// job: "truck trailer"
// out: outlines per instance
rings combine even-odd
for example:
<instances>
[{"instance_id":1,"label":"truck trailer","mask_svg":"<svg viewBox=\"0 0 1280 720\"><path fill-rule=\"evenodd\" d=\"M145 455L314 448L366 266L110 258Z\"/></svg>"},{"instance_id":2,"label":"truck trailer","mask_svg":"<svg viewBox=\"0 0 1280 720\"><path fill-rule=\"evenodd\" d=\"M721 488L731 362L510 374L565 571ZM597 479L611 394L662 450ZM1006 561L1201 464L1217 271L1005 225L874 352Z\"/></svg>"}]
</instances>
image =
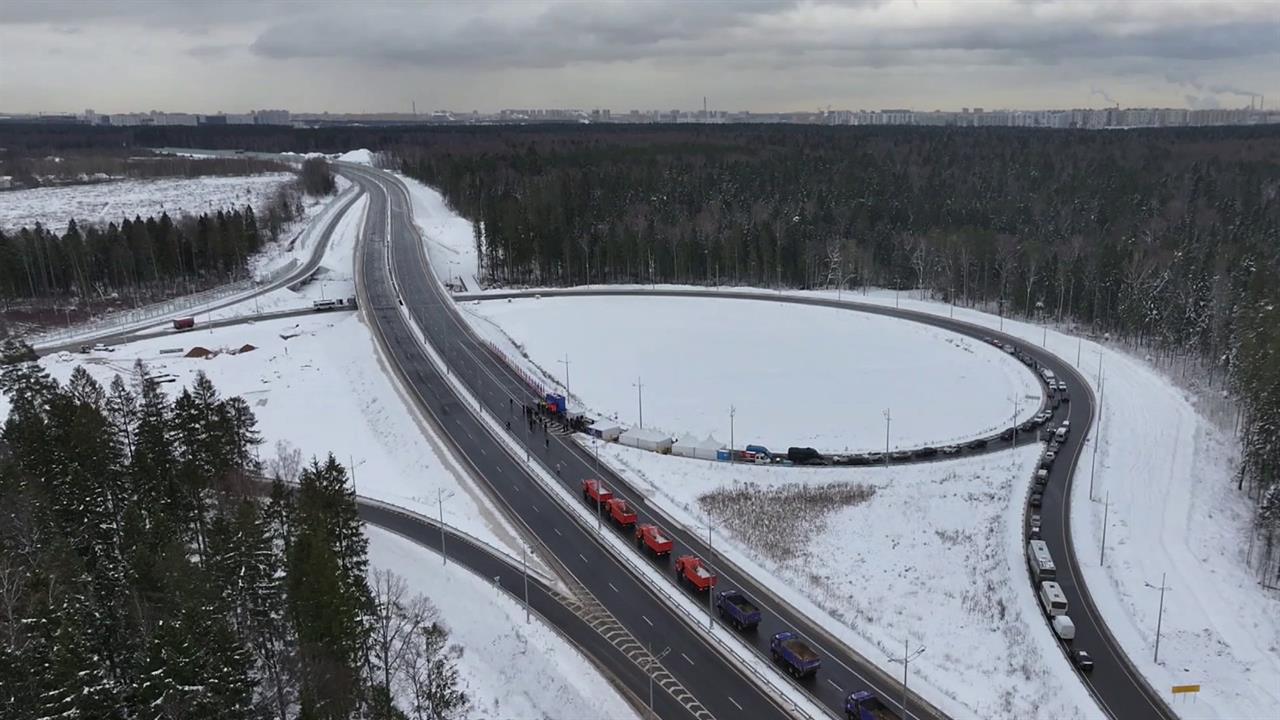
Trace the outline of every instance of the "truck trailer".
<instances>
[{"instance_id":1,"label":"truck trailer","mask_svg":"<svg viewBox=\"0 0 1280 720\"><path fill-rule=\"evenodd\" d=\"M864 690L851 693L845 699L845 711L848 720L896 720L896 717L877 696L869 691Z\"/></svg>"},{"instance_id":2,"label":"truck trailer","mask_svg":"<svg viewBox=\"0 0 1280 720\"><path fill-rule=\"evenodd\" d=\"M626 529L636 525L637 515L628 505L625 500L615 497L605 502L605 507L613 523L621 528Z\"/></svg>"}]
</instances>

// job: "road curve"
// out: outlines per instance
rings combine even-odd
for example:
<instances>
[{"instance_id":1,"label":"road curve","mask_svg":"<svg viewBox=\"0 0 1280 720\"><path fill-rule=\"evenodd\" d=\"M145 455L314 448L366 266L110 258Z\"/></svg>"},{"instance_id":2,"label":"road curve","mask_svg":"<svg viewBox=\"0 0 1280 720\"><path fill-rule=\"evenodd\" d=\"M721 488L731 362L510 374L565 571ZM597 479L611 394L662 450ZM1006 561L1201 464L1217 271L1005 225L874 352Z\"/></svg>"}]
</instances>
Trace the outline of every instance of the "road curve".
<instances>
[{"instance_id":1,"label":"road curve","mask_svg":"<svg viewBox=\"0 0 1280 720\"><path fill-rule=\"evenodd\" d=\"M422 351L415 330L400 310L401 297L417 325L438 333L436 322L453 314L442 312L449 299L440 294L421 262L421 247L407 215L408 197L387 186L379 173L343 166L343 172L370 191L370 204L357 253L357 290L363 312L392 367L410 395L499 508L534 541L532 548L570 584L573 596L586 599L582 612L588 621L599 625L607 639L649 662L645 648L672 649L657 667L671 678L657 692L670 698L662 717L731 718L751 707L752 717L785 718L789 713L745 672L724 663L715 645L690 627L647 584L610 553L596 530L579 523L490 432L487 425L455 394L453 387ZM634 694L648 698L647 675L639 688L633 675L620 675ZM501 409L509 410L504 397Z\"/></svg>"},{"instance_id":2,"label":"road curve","mask_svg":"<svg viewBox=\"0 0 1280 720\"><path fill-rule=\"evenodd\" d=\"M666 663L669 670L696 670L680 678L716 716L731 717L752 706L752 717L781 712L699 633L691 631L657 599L657 593L677 591L670 558L656 561L638 557L634 561L650 562L670 579L670 588L655 588L617 561L595 539L596 529L582 527L575 516L557 509L539 483L527 473L522 459L513 458L436 373L407 327L401 327L399 300L460 382L465 384L489 416L513 421L511 435L575 496L581 478L599 475L635 508L641 522L655 522L668 530L677 545L673 554L692 553L704 558L719 575L721 587L738 587L754 597L765 616L757 632L741 636L765 663L769 663L768 640L776 631L793 630L804 636L825 660L818 677L795 685L831 714L842 714L845 695L856 690L870 689L896 708L901 696L901 683L854 652L707 546L706 542L663 516L646 498L606 468L597 469L592 458L574 440L529 429L518 408L534 399L526 385L473 334L432 272L411 217L407 192L393 176L363 167L340 166L348 176L370 185L371 200L366 243L380 251L390 222L389 258L369 250L360 265L371 300L361 305L372 318L408 384L441 421L462 457L473 464L483 483L494 489L495 504L526 528L638 638L662 632L674 642L701 645L702 661ZM907 704L911 717L941 717L945 715L912 694ZM761 705L741 703L737 693L750 692L763 699ZM792 683L779 671L770 682ZM573 533L576 540L566 544L560 534ZM538 502L536 508L527 503L531 490ZM654 623L654 611L666 620ZM708 599L689 593L701 604Z\"/></svg>"},{"instance_id":3,"label":"road curve","mask_svg":"<svg viewBox=\"0 0 1280 720\"><path fill-rule=\"evenodd\" d=\"M1071 487L1096 410L1096 400L1084 376L1061 357L997 330L938 315L854 301L724 290L617 288L568 288L457 294L455 300L487 300L535 296L656 296L778 302L852 310L918 322L977 338L990 337L1022 349L1069 384L1072 402L1064 403L1045 427L1052 427L1070 419L1072 430L1052 468L1039 513L1042 520L1042 537L1059 563L1058 581L1068 599L1077 634L1073 647L1087 649L1096 661L1093 673L1079 676L1106 714L1117 720L1175 720L1177 716L1137 670L1116 641L1089 594L1071 541L1069 503ZM1027 507L1024 528L1033 509ZM1046 621L1043 631L1052 633Z\"/></svg>"}]
</instances>

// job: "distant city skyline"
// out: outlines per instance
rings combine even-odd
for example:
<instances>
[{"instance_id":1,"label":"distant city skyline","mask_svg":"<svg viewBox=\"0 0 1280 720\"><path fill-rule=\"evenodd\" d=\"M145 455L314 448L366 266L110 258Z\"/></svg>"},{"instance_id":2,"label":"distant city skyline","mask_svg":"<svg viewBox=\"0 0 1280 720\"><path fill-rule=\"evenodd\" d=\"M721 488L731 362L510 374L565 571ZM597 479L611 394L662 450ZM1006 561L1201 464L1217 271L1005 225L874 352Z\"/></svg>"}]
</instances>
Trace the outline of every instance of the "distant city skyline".
<instances>
[{"instance_id":1,"label":"distant city skyline","mask_svg":"<svg viewBox=\"0 0 1280 720\"><path fill-rule=\"evenodd\" d=\"M443 109L489 112L518 107L643 109L700 107L704 95L718 111L789 112L822 108L948 110L970 107L1039 109L1095 107L1237 108L1264 94L1280 105L1280 18L1275 3L1245 0L1096 2L1089 0L868 0L646 1L503 0L415 3L372 0L360 3L227 0L211 3L188 0L0 0L0 111L12 113L158 110L208 114L278 106L297 112L401 112Z\"/></svg>"}]
</instances>

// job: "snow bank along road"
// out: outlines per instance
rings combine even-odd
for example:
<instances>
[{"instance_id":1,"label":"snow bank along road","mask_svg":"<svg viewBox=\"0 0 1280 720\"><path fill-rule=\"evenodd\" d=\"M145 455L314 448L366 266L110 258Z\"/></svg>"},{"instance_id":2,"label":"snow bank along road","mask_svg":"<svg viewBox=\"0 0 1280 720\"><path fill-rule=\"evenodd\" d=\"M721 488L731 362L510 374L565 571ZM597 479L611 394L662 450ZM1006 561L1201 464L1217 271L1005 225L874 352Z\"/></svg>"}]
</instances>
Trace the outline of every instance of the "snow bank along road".
<instances>
[{"instance_id":1,"label":"snow bank along road","mask_svg":"<svg viewBox=\"0 0 1280 720\"><path fill-rule=\"evenodd\" d=\"M625 288L571 288L479 293L455 296L460 300L482 300L535 296L652 295L682 297L711 297L767 302L782 302L849 309L919 322L975 337L988 336L1022 349L1042 365L1068 381L1073 402L1064 403L1045 427L1055 427L1064 420L1070 420L1072 430L1051 470L1040 513L1042 518L1042 535L1063 572L1057 578L1069 600L1070 614L1076 625L1075 647L1088 649L1096 662L1093 673L1081 677L1106 713L1119 720L1162 720L1176 717L1153 688L1146 683L1111 635L1088 594L1070 538L1069 495L1073 475L1081 456L1087 431L1095 418L1095 402L1087 382L1071 365L1060 358L1010 335L945 317L879 305L820 298L787 296L760 292Z\"/></svg>"},{"instance_id":2,"label":"snow bank along road","mask_svg":"<svg viewBox=\"0 0 1280 720\"><path fill-rule=\"evenodd\" d=\"M661 663L714 717L736 717L748 706L752 717L780 717L786 711L714 648L704 631L692 627L662 597L681 592L669 572L669 559L656 563L671 584L660 588L631 570L608 550L593 531L555 501L551 493L489 431L424 354L399 307L400 301L448 365L494 418L512 418L522 430L511 434L576 496L581 478L597 475L592 459L572 440L548 435L541 441L525 427L518 406L534 400L526 386L474 336L436 280L410 218L404 190L392 176L365 168L343 166L343 172L371 192L364 243L357 259L361 303L408 386L493 494L498 505L536 537L543 550L611 613L635 641L672 650ZM902 692L900 684L871 663L853 653L739 570L718 560L701 540L661 516L620 478L603 471L604 480L629 500L638 512L640 522L658 522L676 541L675 555L691 552L707 560L720 577L720 588L739 587L755 597L765 616L757 633L742 638L767 663L769 637L788 628L805 636L825 660L818 677L798 687L831 713L842 714L844 699L849 692L868 688L895 705ZM907 706L912 717L941 717L940 713L912 695ZM774 682L784 684L780 672Z\"/></svg>"},{"instance_id":3,"label":"snow bank along road","mask_svg":"<svg viewBox=\"0 0 1280 720\"><path fill-rule=\"evenodd\" d=\"M661 665L672 678L658 690L664 696L662 717L734 717L750 706L754 718L787 717L782 708L743 673L724 665L713 645L690 628L643 581L627 572L595 536L593 532L570 517L457 396L452 387L423 352L399 305L402 297L415 322L438 339L446 323L462 323L447 308L449 301L435 283L405 212L408 206L403 194L380 173L343 166L343 171L371 194L363 240L357 251L357 290L367 317L407 388L488 488L500 507L528 530L548 562L560 562L562 574L576 579L575 595L596 597L618 626L604 635L607 641L637 647L671 648ZM618 677L635 696L648 697L647 675L638 682L634 671ZM601 668L610 667L600 657Z\"/></svg>"}]
</instances>

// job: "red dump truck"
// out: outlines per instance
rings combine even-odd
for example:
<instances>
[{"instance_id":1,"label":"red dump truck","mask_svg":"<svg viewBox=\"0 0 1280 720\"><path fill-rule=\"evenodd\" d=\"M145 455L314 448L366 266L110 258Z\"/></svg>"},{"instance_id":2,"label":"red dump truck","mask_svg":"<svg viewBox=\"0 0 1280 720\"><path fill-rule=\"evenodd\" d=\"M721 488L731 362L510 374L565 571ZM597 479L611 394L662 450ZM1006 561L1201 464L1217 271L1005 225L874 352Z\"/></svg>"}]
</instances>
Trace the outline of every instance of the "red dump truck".
<instances>
[{"instance_id":1,"label":"red dump truck","mask_svg":"<svg viewBox=\"0 0 1280 720\"><path fill-rule=\"evenodd\" d=\"M180 331L192 329L195 325L195 317L186 317L184 318L177 318L172 321L172 326L175 331Z\"/></svg>"},{"instance_id":2,"label":"red dump truck","mask_svg":"<svg viewBox=\"0 0 1280 720\"><path fill-rule=\"evenodd\" d=\"M598 479L584 479L582 482L582 493L585 501L593 506L602 505L615 497Z\"/></svg>"},{"instance_id":3,"label":"red dump truck","mask_svg":"<svg viewBox=\"0 0 1280 720\"><path fill-rule=\"evenodd\" d=\"M664 534L660 528L652 524L641 524L636 527L635 535L637 546L645 548L657 558L671 554L673 547L673 541Z\"/></svg>"},{"instance_id":4,"label":"red dump truck","mask_svg":"<svg viewBox=\"0 0 1280 720\"><path fill-rule=\"evenodd\" d=\"M605 503L605 507L613 523L624 529L630 528L636 524L637 514L628 505L625 500L616 497L609 500Z\"/></svg>"},{"instance_id":5,"label":"red dump truck","mask_svg":"<svg viewBox=\"0 0 1280 720\"><path fill-rule=\"evenodd\" d=\"M692 555L686 555L678 557L675 564L675 572L679 582L691 584L697 591L708 591L715 586L717 579L716 575L708 570L703 564L700 558Z\"/></svg>"}]
</instances>

